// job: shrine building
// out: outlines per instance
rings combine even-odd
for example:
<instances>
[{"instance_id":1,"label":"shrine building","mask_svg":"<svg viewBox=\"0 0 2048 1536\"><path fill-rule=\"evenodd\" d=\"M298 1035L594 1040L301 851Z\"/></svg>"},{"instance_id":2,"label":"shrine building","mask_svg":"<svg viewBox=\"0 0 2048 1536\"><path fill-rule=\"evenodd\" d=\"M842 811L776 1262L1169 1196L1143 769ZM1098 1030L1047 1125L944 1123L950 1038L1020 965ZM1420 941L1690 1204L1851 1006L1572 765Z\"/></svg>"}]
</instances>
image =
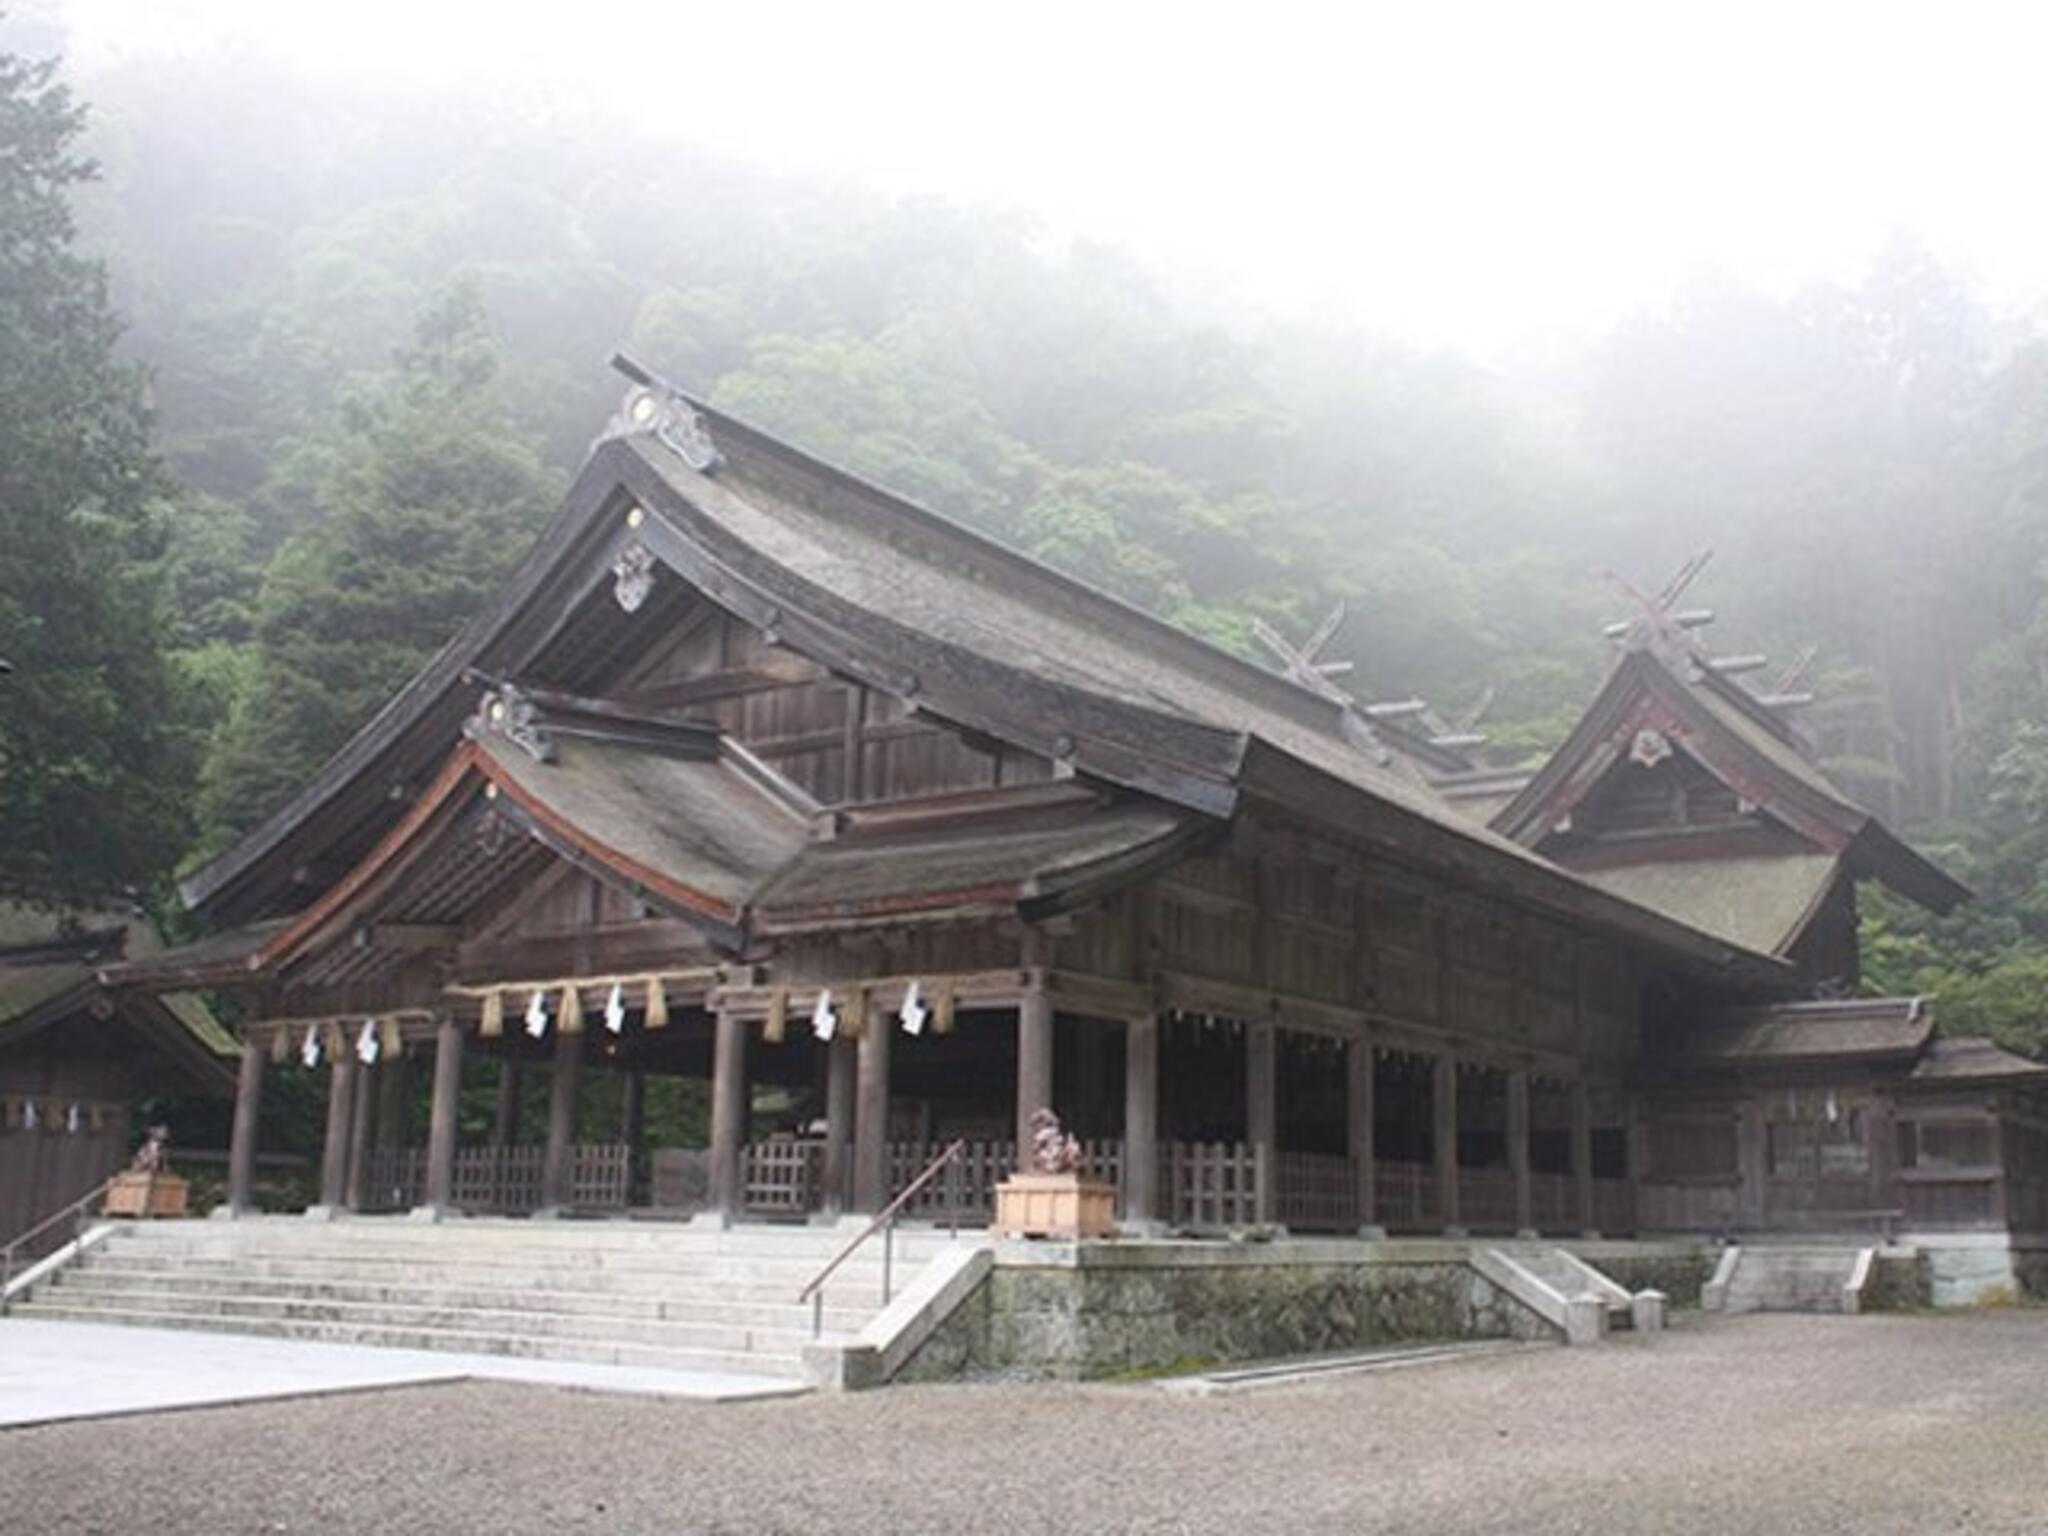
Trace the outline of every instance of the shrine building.
<instances>
[{"instance_id":1,"label":"shrine building","mask_svg":"<svg viewBox=\"0 0 2048 1536\"><path fill-rule=\"evenodd\" d=\"M982 1221L1032 1112L1051 1106L1114 1185L1126 1234L1659 1235L1853 1231L1989 1242L2024 1282L2048 1232L2048 1068L1938 1031L1936 1000L1857 996L1857 888L1870 881L1940 912L1968 893L1827 780L1797 722L1798 683L1753 688L1742 660L1716 660L1674 586L1614 630L1614 669L1566 743L1535 772L1483 767L1469 735L1411 706L1353 702L1303 648L1277 671L1228 653L647 378L595 446L561 508L490 604L281 808L182 887L212 939L103 968L116 993L231 991L243 1002L229 1206L250 1207L265 1078L311 1071L327 1085L320 1212L685 1213L738 1224L879 1211L945 1146L966 1148L915 1209ZM662 1078L708 1083L708 1148L647 1145L646 1094ZM384 1081L430 1075L425 1125L394 1124ZM463 1133L459 1091L489 1078L500 1098L489 1133ZM590 1074L617 1080L617 1116L578 1118ZM546 1094L545 1135L519 1136L526 1096Z\"/></svg>"}]
</instances>

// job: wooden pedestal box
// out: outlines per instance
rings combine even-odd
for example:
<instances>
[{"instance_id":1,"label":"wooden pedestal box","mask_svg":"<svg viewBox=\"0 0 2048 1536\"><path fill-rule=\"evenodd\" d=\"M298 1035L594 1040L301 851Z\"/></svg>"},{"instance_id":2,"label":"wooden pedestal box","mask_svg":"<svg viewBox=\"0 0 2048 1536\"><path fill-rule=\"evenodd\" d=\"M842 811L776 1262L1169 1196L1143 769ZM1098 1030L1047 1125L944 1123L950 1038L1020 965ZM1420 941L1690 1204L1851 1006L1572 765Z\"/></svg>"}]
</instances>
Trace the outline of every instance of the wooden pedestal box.
<instances>
[{"instance_id":1,"label":"wooden pedestal box","mask_svg":"<svg viewBox=\"0 0 2048 1536\"><path fill-rule=\"evenodd\" d=\"M996 1185L994 1227L999 1236L1035 1236L1072 1239L1109 1236L1114 1230L1115 1186L1074 1174L1017 1173Z\"/></svg>"},{"instance_id":2,"label":"wooden pedestal box","mask_svg":"<svg viewBox=\"0 0 2048 1536\"><path fill-rule=\"evenodd\" d=\"M108 1189L104 1213L110 1216L146 1217L181 1217L186 1215L188 1188L186 1179L171 1173L124 1172L115 1176Z\"/></svg>"}]
</instances>

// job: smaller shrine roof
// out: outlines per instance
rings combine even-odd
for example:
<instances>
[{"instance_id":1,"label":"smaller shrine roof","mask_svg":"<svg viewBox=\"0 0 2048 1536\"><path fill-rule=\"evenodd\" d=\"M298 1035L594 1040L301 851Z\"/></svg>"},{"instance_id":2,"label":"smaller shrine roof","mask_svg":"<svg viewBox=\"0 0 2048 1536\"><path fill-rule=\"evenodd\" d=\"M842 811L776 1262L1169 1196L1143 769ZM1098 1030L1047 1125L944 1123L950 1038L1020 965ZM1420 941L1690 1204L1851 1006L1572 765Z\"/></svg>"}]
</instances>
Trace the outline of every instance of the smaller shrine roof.
<instances>
[{"instance_id":1,"label":"smaller shrine roof","mask_svg":"<svg viewBox=\"0 0 2048 1536\"><path fill-rule=\"evenodd\" d=\"M105 970L143 961L163 953L161 938L147 916L129 904L52 905L20 898L0 898L0 1043L50 1027L96 1006L105 1015L109 1001ZM217 1058L234 1052L236 1044L200 997L181 990L163 997L133 998L131 1023L156 1037L192 1069L196 1080L217 1086ZM118 1008L125 1001L116 996L110 1000Z\"/></svg>"},{"instance_id":2,"label":"smaller shrine roof","mask_svg":"<svg viewBox=\"0 0 2048 1536\"><path fill-rule=\"evenodd\" d=\"M1682 860L1580 869L1580 877L1613 894L1658 911L1738 945L1767 954L1781 954L1796 940L1840 873L1841 857L1819 852L1808 854L1743 856L1711 860Z\"/></svg>"},{"instance_id":3,"label":"smaller shrine roof","mask_svg":"<svg viewBox=\"0 0 2048 1536\"><path fill-rule=\"evenodd\" d=\"M1086 899L1187 850L1218 827L1214 820L1151 800L1070 780L986 789L828 811L732 740L693 728L664 741L613 741L586 734L588 719L551 731L546 713L514 715L487 703L431 788L375 849L299 918L190 946L125 974L136 981L230 968L243 977L309 962L326 982L358 981L399 961L375 942L381 927L417 932L456 928L539 876L551 853L638 893L730 949L752 932L829 928L887 917L953 917L965 911L1045 915L1069 898Z\"/></svg>"},{"instance_id":4,"label":"smaller shrine roof","mask_svg":"<svg viewBox=\"0 0 2048 1536\"><path fill-rule=\"evenodd\" d=\"M1834 1065L1858 1060L1915 1059L1933 1039L1934 1013L1924 997L1782 1003L1722 1013L1683 1042L1679 1058L1688 1065L1755 1066L1776 1067L1807 1063Z\"/></svg>"},{"instance_id":5,"label":"smaller shrine roof","mask_svg":"<svg viewBox=\"0 0 2048 1536\"><path fill-rule=\"evenodd\" d=\"M2048 1081L2048 1065L2025 1058L1982 1037L1936 1038L1915 1065L1911 1079L1917 1083L1983 1082L2028 1079Z\"/></svg>"}]
</instances>

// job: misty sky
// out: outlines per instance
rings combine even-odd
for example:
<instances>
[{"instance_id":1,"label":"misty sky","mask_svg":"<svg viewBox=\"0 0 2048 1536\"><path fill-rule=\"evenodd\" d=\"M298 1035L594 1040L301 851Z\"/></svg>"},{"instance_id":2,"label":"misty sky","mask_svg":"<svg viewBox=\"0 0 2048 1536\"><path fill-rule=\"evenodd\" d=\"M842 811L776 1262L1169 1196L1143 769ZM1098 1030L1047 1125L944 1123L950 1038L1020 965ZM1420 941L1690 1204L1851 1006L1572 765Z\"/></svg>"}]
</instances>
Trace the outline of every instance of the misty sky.
<instances>
[{"instance_id":1,"label":"misty sky","mask_svg":"<svg viewBox=\"0 0 2048 1536\"><path fill-rule=\"evenodd\" d=\"M2010 309L2048 298L2048 220L2039 191L2041 25L2014 7L1843 5L1233 5L776 3L706 6L624 0L589 6L498 0L75 0L68 8L81 67L113 53L235 46L314 70L604 102L678 137L771 165L847 172L881 187L1032 208L1058 233L1098 235L1129 246L1167 275L1286 312L1341 310L1377 328L1494 355L1661 302L1688 273L1714 268L1779 292L1815 277L1852 278L1892 231L1912 229Z\"/></svg>"}]
</instances>

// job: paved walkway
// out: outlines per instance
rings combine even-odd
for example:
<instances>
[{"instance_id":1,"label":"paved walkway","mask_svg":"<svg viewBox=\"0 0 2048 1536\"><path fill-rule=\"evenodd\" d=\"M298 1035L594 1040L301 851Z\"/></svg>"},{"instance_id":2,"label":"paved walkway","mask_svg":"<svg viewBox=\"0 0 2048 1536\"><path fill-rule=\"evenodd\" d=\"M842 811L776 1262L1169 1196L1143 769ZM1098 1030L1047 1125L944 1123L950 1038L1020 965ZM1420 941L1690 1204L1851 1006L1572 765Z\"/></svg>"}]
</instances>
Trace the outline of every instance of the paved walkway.
<instances>
[{"instance_id":1,"label":"paved walkway","mask_svg":"<svg viewBox=\"0 0 2048 1536\"><path fill-rule=\"evenodd\" d=\"M494 1356L374 1348L201 1332L0 1319L0 1428L287 1398L482 1379L719 1402L795 1394L804 1388L782 1379L731 1374L687 1373Z\"/></svg>"},{"instance_id":2,"label":"paved walkway","mask_svg":"<svg viewBox=\"0 0 2048 1536\"><path fill-rule=\"evenodd\" d=\"M2020 1309L1963 1316L1686 1318L1669 1332L1586 1349L1535 1349L1240 1396L1196 1397L1137 1385L907 1387L720 1407L658 1398L555 1392L495 1380L0 1432L0 1529L36 1534L147 1531L157 1536L424 1531L439 1536L654 1536L1144 1532L1176 1536L1606 1536L1925 1536L1929 1532L2048 1536L2048 1311Z\"/></svg>"}]
</instances>

